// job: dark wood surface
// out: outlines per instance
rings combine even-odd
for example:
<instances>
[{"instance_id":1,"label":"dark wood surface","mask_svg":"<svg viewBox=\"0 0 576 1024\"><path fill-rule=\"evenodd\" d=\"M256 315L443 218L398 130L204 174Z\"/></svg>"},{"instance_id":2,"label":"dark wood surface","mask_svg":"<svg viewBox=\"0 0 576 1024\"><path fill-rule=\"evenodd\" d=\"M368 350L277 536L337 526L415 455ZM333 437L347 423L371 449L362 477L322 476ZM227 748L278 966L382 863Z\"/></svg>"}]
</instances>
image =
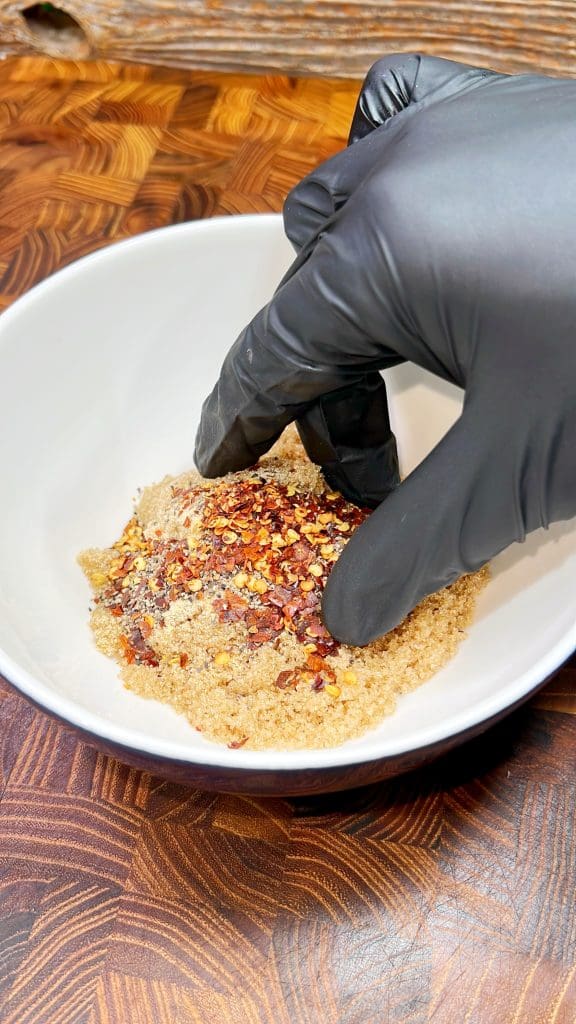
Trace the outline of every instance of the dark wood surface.
<instances>
[{"instance_id":1,"label":"dark wood surface","mask_svg":"<svg viewBox=\"0 0 576 1024\"><path fill-rule=\"evenodd\" d=\"M140 61L191 68L261 72L275 70L296 74L312 73L362 77L374 60L388 52L415 50L508 71L538 70L559 75L574 75L576 7L572 0L357 0L198 0L179 3L175 0L59 0L54 4L76 19L76 25L42 15L25 19L21 13L31 5L20 0L0 0L0 53L28 53L33 50L60 57Z\"/></svg>"},{"instance_id":2,"label":"dark wood surface","mask_svg":"<svg viewBox=\"0 0 576 1024\"><path fill-rule=\"evenodd\" d=\"M418 773L359 791L287 801L209 795L136 772L94 751L27 704L4 684L0 685L0 1019L3 1024L437 1024L573 1024L576 1019L576 834L576 666L574 660L529 704L488 734ZM279 209L285 190L314 164L343 145L357 87L339 82L227 78L218 75L20 59L0 63L0 303L3 308L34 282L87 251L154 226L219 213Z\"/></svg>"}]
</instances>

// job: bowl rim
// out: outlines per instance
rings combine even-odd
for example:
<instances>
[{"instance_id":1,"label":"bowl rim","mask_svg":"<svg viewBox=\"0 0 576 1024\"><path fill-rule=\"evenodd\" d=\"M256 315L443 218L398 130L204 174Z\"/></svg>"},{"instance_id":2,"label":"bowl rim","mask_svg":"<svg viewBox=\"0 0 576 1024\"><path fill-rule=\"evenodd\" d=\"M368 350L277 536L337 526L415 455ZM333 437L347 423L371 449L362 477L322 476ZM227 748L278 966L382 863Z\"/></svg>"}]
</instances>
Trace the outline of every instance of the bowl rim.
<instances>
[{"instance_id":1,"label":"bowl rim","mask_svg":"<svg viewBox=\"0 0 576 1024\"><path fill-rule=\"evenodd\" d=\"M525 699L558 669L576 649L576 614L573 622L558 641L524 672L493 695L450 715L438 725L421 727L401 737L386 739L365 739L361 750L343 746L328 748L307 748L303 750L232 750L217 743L193 750L182 741L150 737L143 731L115 723L102 715L81 707L71 699L52 690L19 665L0 647L0 672L12 686L39 707L91 736L147 755L182 764L230 769L256 769L262 772L286 772L358 765L379 760L385 761L437 745L492 719ZM158 235L195 234L242 230L250 226L267 227L281 222L281 214L227 215L167 226L114 242L82 257L41 281L14 302L0 317L0 346L4 327L35 303L38 297L57 287L62 276L72 278L90 265L106 261L113 251L146 248Z\"/></svg>"}]
</instances>

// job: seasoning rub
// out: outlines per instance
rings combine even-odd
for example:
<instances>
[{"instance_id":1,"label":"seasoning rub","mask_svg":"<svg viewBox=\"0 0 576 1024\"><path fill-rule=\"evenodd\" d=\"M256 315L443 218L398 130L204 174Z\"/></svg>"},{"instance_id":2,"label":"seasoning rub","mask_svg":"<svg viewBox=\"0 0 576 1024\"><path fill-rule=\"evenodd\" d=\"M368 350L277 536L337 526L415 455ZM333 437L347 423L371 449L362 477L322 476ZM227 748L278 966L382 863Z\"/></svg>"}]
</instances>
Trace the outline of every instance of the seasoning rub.
<instances>
[{"instance_id":1,"label":"seasoning rub","mask_svg":"<svg viewBox=\"0 0 576 1024\"><path fill-rule=\"evenodd\" d=\"M428 679L452 656L471 617L476 596L486 580L486 570L464 579L427 599L392 633L361 650L340 645L327 631L321 619L321 597L331 568L355 530L369 514L326 488L318 469L307 461L294 432L289 431L255 469L208 482L193 471L147 488L121 536L109 549L84 551L79 560L95 592L91 621L99 649L119 662L124 683L138 694L170 703L208 738L235 748L298 748L336 745L365 731L393 711L397 697Z\"/></svg>"}]
</instances>

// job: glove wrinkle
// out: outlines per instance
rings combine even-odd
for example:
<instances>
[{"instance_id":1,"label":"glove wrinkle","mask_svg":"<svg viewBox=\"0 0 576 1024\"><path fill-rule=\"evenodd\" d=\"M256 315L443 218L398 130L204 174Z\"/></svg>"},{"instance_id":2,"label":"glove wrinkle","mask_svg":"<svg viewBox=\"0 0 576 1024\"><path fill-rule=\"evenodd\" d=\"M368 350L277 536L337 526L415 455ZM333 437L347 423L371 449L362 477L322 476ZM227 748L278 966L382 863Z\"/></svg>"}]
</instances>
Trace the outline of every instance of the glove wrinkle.
<instances>
[{"instance_id":1,"label":"glove wrinkle","mask_svg":"<svg viewBox=\"0 0 576 1024\"><path fill-rule=\"evenodd\" d=\"M351 135L349 141L354 143L406 108L411 102L420 64L420 57L415 57L408 61L401 67L387 67L373 76L360 96L357 108L359 124Z\"/></svg>"}]
</instances>

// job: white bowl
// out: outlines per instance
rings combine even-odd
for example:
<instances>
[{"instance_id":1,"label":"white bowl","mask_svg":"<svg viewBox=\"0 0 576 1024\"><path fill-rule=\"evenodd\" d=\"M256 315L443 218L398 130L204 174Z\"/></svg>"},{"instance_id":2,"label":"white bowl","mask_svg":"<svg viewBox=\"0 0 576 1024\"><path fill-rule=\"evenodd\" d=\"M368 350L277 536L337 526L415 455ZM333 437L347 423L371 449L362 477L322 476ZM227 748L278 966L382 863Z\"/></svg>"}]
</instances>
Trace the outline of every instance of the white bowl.
<instances>
[{"instance_id":1,"label":"white bowl","mask_svg":"<svg viewBox=\"0 0 576 1024\"><path fill-rule=\"evenodd\" d=\"M185 224L142 235L82 259L32 290L0 317L0 479L2 483L2 528L0 532L0 670L19 691L46 710L86 733L94 744L134 764L207 787L258 792L300 792L353 786L393 774L433 756L477 732L527 698L576 647L576 523L558 525L508 550L493 562L492 580L480 599L474 624L454 660L425 686L401 700L397 712L365 736L334 749L285 752L230 750L205 740L171 709L128 693L118 680L116 666L95 650L88 624L89 588L75 560L81 548L111 543L125 521L138 487L190 467L201 402L214 384L224 354L243 326L269 297L293 256L278 216L245 216ZM417 464L457 417L461 406L460 391L408 365L387 374L403 472Z\"/></svg>"}]
</instances>

